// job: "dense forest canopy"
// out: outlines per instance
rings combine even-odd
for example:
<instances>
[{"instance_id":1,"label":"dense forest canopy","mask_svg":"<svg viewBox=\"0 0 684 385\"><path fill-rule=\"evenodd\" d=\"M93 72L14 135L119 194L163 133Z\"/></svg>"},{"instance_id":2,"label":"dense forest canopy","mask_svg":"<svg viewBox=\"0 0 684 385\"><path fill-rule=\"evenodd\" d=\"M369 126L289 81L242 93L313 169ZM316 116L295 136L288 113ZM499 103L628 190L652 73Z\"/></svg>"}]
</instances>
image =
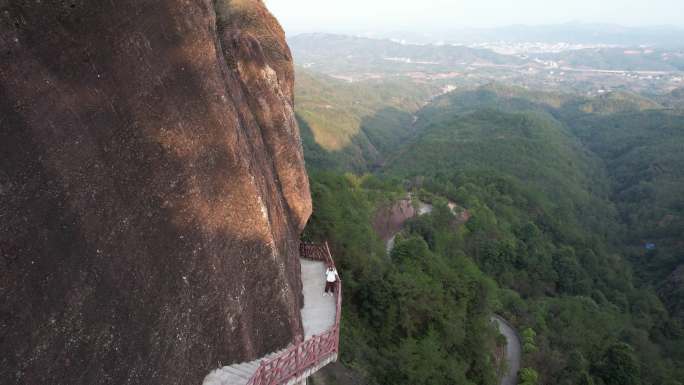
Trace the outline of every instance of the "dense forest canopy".
<instances>
[{"instance_id":1,"label":"dense forest canopy","mask_svg":"<svg viewBox=\"0 0 684 385\"><path fill-rule=\"evenodd\" d=\"M379 110L363 130L393 136L392 146L375 146L376 156L368 163L349 164L342 151L327 151L307 133L311 116L300 110L315 207L308 238L330 239L341 260L347 290L342 361L374 384L497 384L496 333L488 318L495 312L504 316L523 334L524 356L520 384L681 384L684 377L684 256L682 252L684 225L684 116L647 97L624 92L593 97L530 90L493 84L439 96L418 110L396 106L397 111L412 117L409 131L402 119L385 119ZM432 213L407 221L389 256L370 224L378 210L411 193L435 205ZM455 202L470 214L467 222L458 221L446 202ZM362 176L344 171L373 172Z\"/></svg>"}]
</instances>

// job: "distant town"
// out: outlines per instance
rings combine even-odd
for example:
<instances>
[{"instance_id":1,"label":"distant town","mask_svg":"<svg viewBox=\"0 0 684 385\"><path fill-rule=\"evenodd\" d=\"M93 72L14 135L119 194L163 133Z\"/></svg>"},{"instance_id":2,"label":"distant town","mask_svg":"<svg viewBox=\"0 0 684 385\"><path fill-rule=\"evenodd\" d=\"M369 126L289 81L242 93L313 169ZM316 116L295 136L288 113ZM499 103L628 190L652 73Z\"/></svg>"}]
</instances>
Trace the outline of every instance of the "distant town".
<instances>
[{"instance_id":1,"label":"distant town","mask_svg":"<svg viewBox=\"0 0 684 385\"><path fill-rule=\"evenodd\" d=\"M335 78L348 82L404 78L417 82L436 82L442 87L446 86L455 88L480 85L495 82L535 89L572 91L588 95L598 95L620 90L655 95L667 93L684 86L684 52L676 49L667 49L648 46L623 46L612 44L560 42L513 42L499 41L464 44L448 44L441 42L430 44L414 44L406 40L396 39L383 40L337 35L312 34L295 37L291 44L298 64L305 68L324 73Z\"/></svg>"}]
</instances>

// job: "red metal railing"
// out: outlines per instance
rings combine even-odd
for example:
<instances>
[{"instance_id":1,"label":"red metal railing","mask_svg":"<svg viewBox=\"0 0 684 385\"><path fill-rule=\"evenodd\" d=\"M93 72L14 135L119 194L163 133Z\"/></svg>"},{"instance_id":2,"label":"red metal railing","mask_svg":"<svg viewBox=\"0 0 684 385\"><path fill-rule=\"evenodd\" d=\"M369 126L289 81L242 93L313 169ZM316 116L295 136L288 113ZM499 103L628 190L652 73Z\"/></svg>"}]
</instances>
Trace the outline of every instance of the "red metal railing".
<instances>
[{"instance_id":1,"label":"red metal railing","mask_svg":"<svg viewBox=\"0 0 684 385\"><path fill-rule=\"evenodd\" d=\"M313 369L339 351L339 331L342 299L341 286L341 280L337 281L336 296L336 316L334 325L327 331L319 335L313 336L292 346L278 356L267 360L263 360L253 376L246 385L281 385L301 377L309 370ZM327 243L322 244L300 243L299 251L302 258L321 261L333 266L335 265Z\"/></svg>"}]
</instances>

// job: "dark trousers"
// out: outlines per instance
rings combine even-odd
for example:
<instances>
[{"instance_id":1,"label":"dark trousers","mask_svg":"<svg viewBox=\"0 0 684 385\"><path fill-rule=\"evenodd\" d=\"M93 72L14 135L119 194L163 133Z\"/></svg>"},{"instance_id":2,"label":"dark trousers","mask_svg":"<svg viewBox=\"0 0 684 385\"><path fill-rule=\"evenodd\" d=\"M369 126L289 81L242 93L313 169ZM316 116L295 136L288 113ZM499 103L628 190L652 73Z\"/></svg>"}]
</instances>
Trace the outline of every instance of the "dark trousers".
<instances>
[{"instance_id":1,"label":"dark trousers","mask_svg":"<svg viewBox=\"0 0 684 385\"><path fill-rule=\"evenodd\" d=\"M335 291L335 288L336 282L326 282L325 289L325 293L331 292L332 293L336 292Z\"/></svg>"}]
</instances>

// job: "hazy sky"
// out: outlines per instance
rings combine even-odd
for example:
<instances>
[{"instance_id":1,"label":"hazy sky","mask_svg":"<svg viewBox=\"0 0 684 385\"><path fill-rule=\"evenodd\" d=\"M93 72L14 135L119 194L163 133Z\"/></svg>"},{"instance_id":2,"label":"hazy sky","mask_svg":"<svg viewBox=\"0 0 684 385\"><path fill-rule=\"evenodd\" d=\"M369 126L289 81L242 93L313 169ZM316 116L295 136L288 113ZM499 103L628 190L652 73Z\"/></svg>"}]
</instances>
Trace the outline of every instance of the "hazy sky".
<instances>
[{"instance_id":1,"label":"hazy sky","mask_svg":"<svg viewBox=\"0 0 684 385\"><path fill-rule=\"evenodd\" d=\"M684 0L410 0L264 0L289 33L320 31L346 31L402 29L423 30L431 28L489 27L516 24L554 24L575 21L609 23L629 26L666 25L684 26Z\"/></svg>"}]
</instances>

